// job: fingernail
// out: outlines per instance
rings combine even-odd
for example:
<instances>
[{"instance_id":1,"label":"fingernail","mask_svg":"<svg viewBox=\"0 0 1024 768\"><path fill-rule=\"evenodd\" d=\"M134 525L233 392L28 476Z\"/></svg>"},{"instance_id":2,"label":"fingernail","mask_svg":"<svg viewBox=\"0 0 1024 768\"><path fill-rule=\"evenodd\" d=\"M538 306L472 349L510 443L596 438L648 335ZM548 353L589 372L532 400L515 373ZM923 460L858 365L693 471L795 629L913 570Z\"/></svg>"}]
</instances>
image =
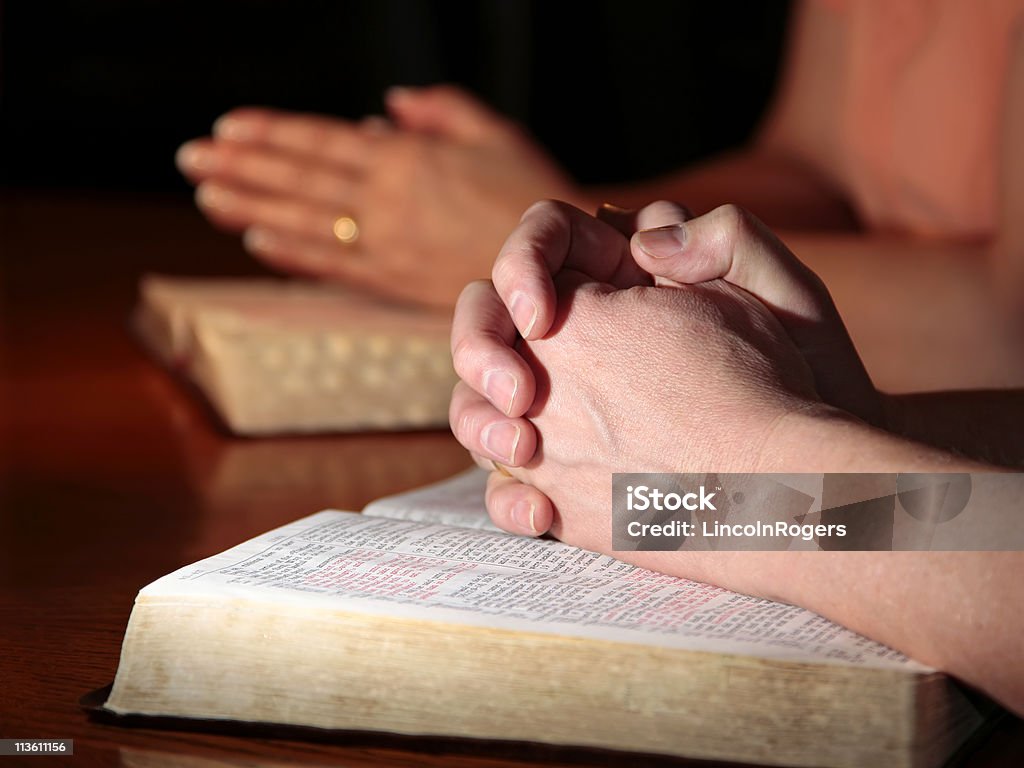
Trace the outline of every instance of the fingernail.
<instances>
[{"instance_id":1,"label":"fingernail","mask_svg":"<svg viewBox=\"0 0 1024 768\"><path fill-rule=\"evenodd\" d=\"M216 137L232 141L246 141L252 138L254 133L252 127L247 121L232 115L224 115L216 120L213 127L213 132Z\"/></svg>"},{"instance_id":2,"label":"fingernail","mask_svg":"<svg viewBox=\"0 0 1024 768\"><path fill-rule=\"evenodd\" d=\"M630 213L630 209L624 208L608 202L605 202L600 205L600 209L601 209L614 214L626 214Z\"/></svg>"},{"instance_id":3,"label":"fingernail","mask_svg":"<svg viewBox=\"0 0 1024 768\"><path fill-rule=\"evenodd\" d=\"M675 256L682 252L686 239L686 230L683 224L674 224L665 226L640 230L635 235L637 244L645 253L653 258L666 258Z\"/></svg>"},{"instance_id":4,"label":"fingernail","mask_svg":"<svg viewBox=\"0 0 1024 768\"><path fill-rule=\"evenodd\" d=\"M483 380L484 391L490 401L508 416L511 412L518 387L517 378L503 370L494 369L485 373Z\"/></svg>"},{"instance_id":5,"label":"fingernail","mask_svg":"<svg viewBox=\"0 0 1024 768\"><path fill-rule=\"evenodd\" d=\"M489 425L482 431L481 438L484 447L499 461L509 464L515 464L515 453L520 437L521 431L520 427L510 422L497 422Z\"/></svg>"},{"instance_id":6,"label":"fingernail","mask_svg":"<svg viewBox=\"0 0 1024 768\"><path fill-rule=\"evenodd\" d=\"M175 156L176 165L180 169L190 171L207 172L214 169L216 158L215 152L195 142L189 142L182 145L178 150Z\"/></svg>"},{"instance_id":7,"label":"fingernail","mask_svg":"<svg viewBox=\"0 0 1024 768\"><path fill-rule=\"evenodd\" d=\"M514 504L511 510L511 517L516 526L523 530L527 530L534 534L539 533L535 524L535 513L536 509L534 504L526 500L520 500Z\"/></svg>"},{"instance_id":8,"label":"fingernail","mask_svg":"<svg viewBox=\"0 0 1024 768\"><path fill-rule=\"evenodd\" d=\"M271 250L276 242L276 238L271 233L266 230L258 228L248 228L243 235L243 243L246 248L250 250L262 252Z\"/></svg>"},{"instance_id":9,"label":"fingernail","mask_svg":"<svg viewBox=\"0 0 1024 768\"><path fill-rule=\"evenodd\" d=\"M516 292L513 296L511 304L511 312L513 319L523 338L528 338L537 319L538 313L537 307L533 300L524 292Z\"/></svg>"},{"instance_id":10,"label":"fingernail","mask_svg":"<svg viewBox=\"0 0 1024 768\"><path fill-rule=\"evenodd\" d=\"M199 186L196 191L196 198L198 203L203 207L216 209L224 211L230 210L234 206L235 196L224 188L207 183Z\"/></svg>"}]
</instances>

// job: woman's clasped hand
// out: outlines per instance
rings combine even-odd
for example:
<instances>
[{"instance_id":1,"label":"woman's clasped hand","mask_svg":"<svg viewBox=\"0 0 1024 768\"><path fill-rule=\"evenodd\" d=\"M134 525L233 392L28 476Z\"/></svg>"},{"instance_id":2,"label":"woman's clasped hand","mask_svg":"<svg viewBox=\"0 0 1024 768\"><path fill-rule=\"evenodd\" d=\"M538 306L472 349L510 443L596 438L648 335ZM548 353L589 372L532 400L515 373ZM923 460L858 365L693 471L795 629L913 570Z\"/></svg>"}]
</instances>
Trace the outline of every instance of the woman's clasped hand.
<instances>
[{"instance_id":1,"label":"woman's clasped hand","mask_svg":"<svg viewBox=\"0 0 1024 768\"><path fill-rule=\"evenodd\" d=\"M178 166L197 185L196 200L203 213L221 228L244 232L245 246L254 256L281 270L337 280L389 297L450 308L463 284L486 273L493 254L524 208L538 197L555 194L578 201L580 194L566 174L515 124L460 90L446 85L420 89L394 88L386 96L389 118L371 117L360 122L250 107L233 111L217 120L212 137L186 143L178 152ZM335 226L340 219L346 224L344 234Z\"/></svg>"}]
</instances>

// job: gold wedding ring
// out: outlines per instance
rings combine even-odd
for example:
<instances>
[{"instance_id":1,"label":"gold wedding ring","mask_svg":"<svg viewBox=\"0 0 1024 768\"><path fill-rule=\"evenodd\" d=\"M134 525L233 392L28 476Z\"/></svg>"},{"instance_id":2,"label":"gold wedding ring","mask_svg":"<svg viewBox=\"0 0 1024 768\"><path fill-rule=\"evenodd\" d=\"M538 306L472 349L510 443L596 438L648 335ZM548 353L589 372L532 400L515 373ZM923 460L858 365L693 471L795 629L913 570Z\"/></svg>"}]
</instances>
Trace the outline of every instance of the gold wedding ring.
<instances>
[{"instance_id":1,"label":"gold wedding ring","mask_svg":"<svg viewBox=\"0 0 1024 768\"><path fill-rule=\"evenodd\" d=\"M491 460L494 470L504 476L509 478L513 477L508 468L498 462L494 460Z\"/></svg>"},{"instance_id":2,"label":"gold wedding ring","mask_svg":"<svg viewBox=\"0 0 1024 768\"><path fill-rule=\"evenodd\" d=\"M350 245L355 243L359 237L359 228L355 219L349 216L341 216L335 220L332 228L334 234L338 241L345 245Z\"/></svg>"}]
</instances>

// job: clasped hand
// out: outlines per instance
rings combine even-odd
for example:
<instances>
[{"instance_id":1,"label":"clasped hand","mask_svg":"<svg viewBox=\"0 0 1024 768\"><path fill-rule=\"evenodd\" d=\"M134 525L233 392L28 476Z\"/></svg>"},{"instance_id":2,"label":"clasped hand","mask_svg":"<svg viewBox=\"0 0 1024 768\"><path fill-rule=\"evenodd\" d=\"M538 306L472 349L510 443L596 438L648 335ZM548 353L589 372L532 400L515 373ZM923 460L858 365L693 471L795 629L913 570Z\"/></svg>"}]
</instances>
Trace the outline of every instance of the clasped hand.
<instances>
[{"instance_id":1,"label":"clasped hand","mask_svg":"<svg viewBox=\"0 0 1024 768\"><path fill-rule=\"evenodd\" d=\"M451 399L450 422L456 436L482 466L504 465L512 477L494 471L488 483L487 506L494 523L513 532L537 535L548 531L564 541L597 551L610 551L611 474L615 472L793 471L797 454L785 425L800 418L857 418L878 424L882 421L881 399L865 371L824 285L756 219L736 206L724 206L696 219L674 203L656 203L634 213L604 207L596 219L565 203L545 202L531 206L503 247L493 267L492 280L468 284L457 302L452 333L453 360L460 379Z\"/></svg>"},{"instance_id":2,"label":"clasped hand","mask_svg":"<svg viewBox=\"0 0 1024 768\"><path fill-rule=\"evenodd\" d=\"M450 85L418 89L396 88L388 93L389 120L375 116L358 123L338 119L253 108L235 110L217 121L213 138L191 141L179 150L178 165L197 186L198 206L214 223L233 231L244 231L244 244L253 255L280 269L348 283L388 297L449 308L466 282L486 275L494 253L522 210L533 200L552 193L572 200L580 195L568 176L516 125ZM358 239L339 243L333 225L343 216L358 224Z\"/></svg>"}]
</instances>

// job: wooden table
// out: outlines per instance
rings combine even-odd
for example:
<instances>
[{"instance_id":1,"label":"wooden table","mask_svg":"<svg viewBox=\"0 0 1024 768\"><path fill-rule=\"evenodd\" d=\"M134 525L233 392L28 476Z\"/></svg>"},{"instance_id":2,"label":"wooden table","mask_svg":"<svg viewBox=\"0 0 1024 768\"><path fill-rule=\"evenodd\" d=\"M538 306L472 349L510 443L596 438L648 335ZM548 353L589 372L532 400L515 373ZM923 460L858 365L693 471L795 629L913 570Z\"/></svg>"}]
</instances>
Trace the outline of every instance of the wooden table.
<instances>
[{"instance_id":1,"label":"wooden table","mask_svg":"<svg viewBox=\"0 0 1024 768\"><path fill-rule=\"evenodd\" d=\"M375 497L445 477L469 464L466 454L447 433L374 434L323 438L244 440L225 436L190 396L143 355L127 333L126 320L142 272L245 274L257 271L232 238L213 233L186 204L177 203L8 195L0 210L2 316L0 484L0 738L73 738L74 758L12 758L12 765L234 766L305 764L368 766L391 765L515 766L541 762L548 765L633 765L632 757L589 751L403 739L361 734L330 745L114 727L90 721L76 704L81 695L113 680L124 626L137 589L162 574L322 507L357 509ZM1018 765L1024 748L1024 722L1010 718L969 761L972 766Z\"/></svg>"}]
</instances>

